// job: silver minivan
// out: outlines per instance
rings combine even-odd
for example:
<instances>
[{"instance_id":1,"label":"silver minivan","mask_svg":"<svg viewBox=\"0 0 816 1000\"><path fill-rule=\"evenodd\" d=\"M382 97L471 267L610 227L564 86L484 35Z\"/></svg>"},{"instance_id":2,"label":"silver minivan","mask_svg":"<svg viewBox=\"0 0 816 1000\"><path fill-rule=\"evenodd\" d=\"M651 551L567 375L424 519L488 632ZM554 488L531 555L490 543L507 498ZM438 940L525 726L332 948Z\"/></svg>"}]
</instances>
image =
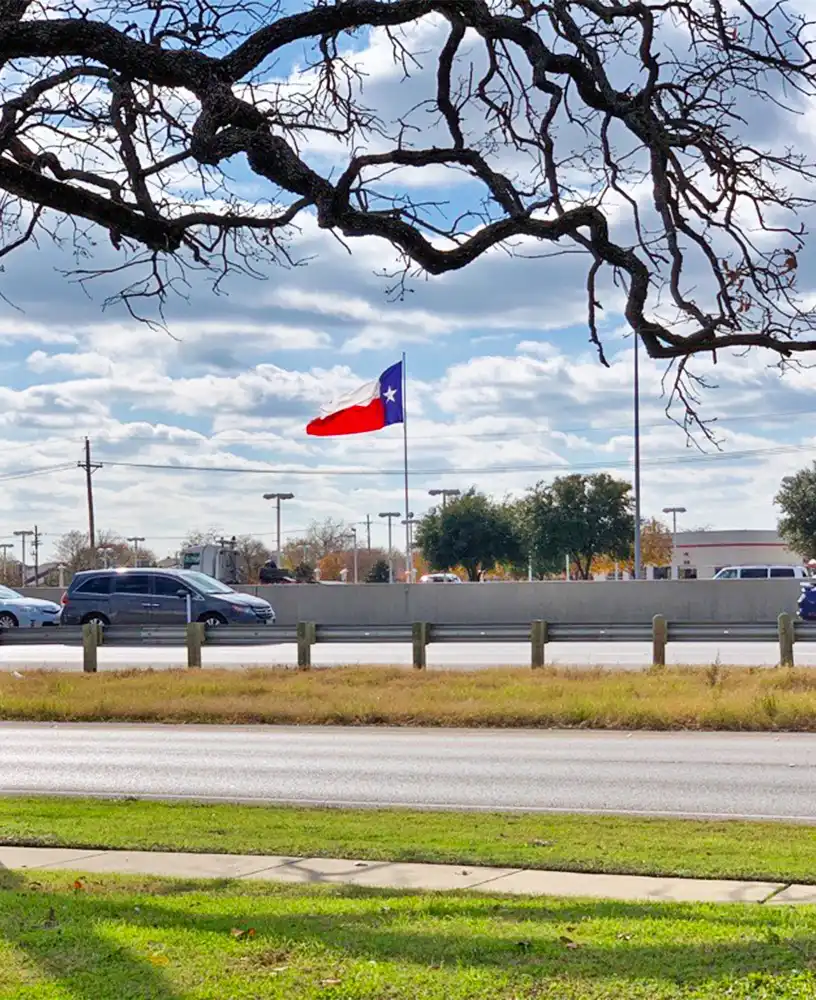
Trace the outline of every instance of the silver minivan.
<instances>
[{"instance_id":1,"label":"silver minivan","mask_svg":"<svg viewBox=\"0 0 816 1000\"><path fill-rule=\"evenodd\" d=\"M808 579L809 575L805 567L788 565L751 565L749 566L735 566L725 567L719 570L714 577L715 580L780 579Z\"/></svg>"}]
</instances>

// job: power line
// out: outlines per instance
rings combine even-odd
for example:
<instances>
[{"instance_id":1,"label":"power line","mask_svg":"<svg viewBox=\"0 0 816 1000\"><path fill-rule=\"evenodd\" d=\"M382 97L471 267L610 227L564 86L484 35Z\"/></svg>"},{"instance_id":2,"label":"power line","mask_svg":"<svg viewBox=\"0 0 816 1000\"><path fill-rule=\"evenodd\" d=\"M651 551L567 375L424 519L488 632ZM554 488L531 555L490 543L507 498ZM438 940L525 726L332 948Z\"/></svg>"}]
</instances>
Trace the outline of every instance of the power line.
<instances>
[{"instance_id":1,"label":"power line","mask_svg":"<svg viewBox=\"0 0 816 1000\"><path fill-rule=\"evenodd\" d=\"M404 469L365 468L351 469L253 467L246 468L215 466L203 466L151 463L106 462L106 466L147 470L228 474L311 476L354 476L358 477L403 475ZM414 468L410 470L416 475L482 475L488 473L545 472L566 472L587 469L628 468L631 464L630 459L625 460L582 463L539 464L470 467ZM771 454L793 453L812 450L812 445L774 445L766 448L746 449L731 452L699 453L644 460L643 465L658 467L680 464L695 464L755 457Z\"/></svg>"},{"instance_id":2,"label":"power line","mask_svg":"<svg viewBox=\"0 0 816 1000\"><path fill-rule=\"evenodd\" d=\"M67 471L74 468L74 465L66 465L52 466L26 470L18 471L10 473L0 474L0 482L4 482L9 481L28 478L60 472Z\"/></svg>"}]
</instances>

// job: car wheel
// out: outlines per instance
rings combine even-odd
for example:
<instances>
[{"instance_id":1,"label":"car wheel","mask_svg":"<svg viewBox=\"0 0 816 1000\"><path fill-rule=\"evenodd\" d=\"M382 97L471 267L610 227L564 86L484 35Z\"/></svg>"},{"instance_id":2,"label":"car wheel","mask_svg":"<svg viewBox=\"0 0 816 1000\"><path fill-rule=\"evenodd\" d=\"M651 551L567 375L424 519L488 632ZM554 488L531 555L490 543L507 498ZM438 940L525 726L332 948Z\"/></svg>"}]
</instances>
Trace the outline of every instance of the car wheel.
<instances>
[{"instance_id":1,"label":"car wheel","mask_svg":"<svg viewBox=\"0 0 816 1000\"><path fill-rule=\"evenodd\" d=\"M19 623L16 617L10 612L2 612L0 615L0 628L15 628L19 626Z\"/></svg>"},{"instance_id":2,"label":"car wheel","mask_svg":"<svg viewBox=\"0 0 816 1000\"><path fill-rule=\"evenodd\" d=\"M82 624L97 624L106 626L110 624L108 618L103 614L95 612L83 617Z\"/></svg>"},{"instance_id":3,"label":"car wheel","mask_svg":"<svg viewBox=\"0 0 816 1000\"><path fill-rule=\"evenodd\" d=\"M203 623L206 627L211 628L220 627L227 624L226 619L216 612L204 613L199 619L199 622Z\"/></svg>"}]
</instances>

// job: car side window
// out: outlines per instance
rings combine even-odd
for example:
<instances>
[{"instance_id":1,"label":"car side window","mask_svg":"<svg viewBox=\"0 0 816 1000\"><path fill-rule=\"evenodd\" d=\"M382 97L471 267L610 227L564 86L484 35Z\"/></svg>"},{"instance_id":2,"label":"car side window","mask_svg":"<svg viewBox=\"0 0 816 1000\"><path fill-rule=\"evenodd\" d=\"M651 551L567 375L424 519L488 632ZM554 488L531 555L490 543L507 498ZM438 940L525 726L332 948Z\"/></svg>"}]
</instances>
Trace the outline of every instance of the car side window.
<instances>
[{"instance_id":1,"label":"car side window","mask_svg":"<svg viewBox=\"0 0 816 1000\"><path fill-rule=\"evenodd\" d=\"M178 597L181 590L186 594L190 592L188 588L179 580L170 577L156 576L154 579L154 595L159 596Z\"/></svg>"},{"instance_id":2,"label":"car side window","mask_svg":"<svg viewBox=\"0 0 816 1000\"><path fill-rule=\"evenodd\" d=\"M125 573L114 578L113 592L119 594L127 594L150 595L150 578L147 574L135 573Z\"/></svg>"},{"instance_id":3,"label":"car side window","mask_svg":"<svg viewBox=\"0 0 816 1000\"><path fill-rule=\"evenodd\" d=\"M110 590L110 576L99 576L97 577L92 577L82 582L76 589L75 593L86 595L93 595L108 594Z\"/></svg>"},{"instance_id":4,"label":"car side window","mask_svg":"<svg viewBox=\"0 0 816 1000\"><path fill-rule=\"evenodd\" d=\"M734 579L738 578L739 572L737 569L728 569L721 572L718 579Z\"/></svg>"},{"instance_id":5,"label":"car side window","mask_svg":"<svg viewBox=\"0 0 816 1000\"><path fill-rule=\"evenodd\" d=\"M773 567L770 571L770 578L791 578L795 576L794 567Z\"/></svg>"},{"instance_id":6,"label":"car side window","mask_svg":"<svg viewBox=\"0 0 816 1000\"><path fill-rule=\"evenodd\" d=\"M745 567L740 571L741 575L741 579L768 579L768 571L766 567Z\"/></svg>"}]
</instances>

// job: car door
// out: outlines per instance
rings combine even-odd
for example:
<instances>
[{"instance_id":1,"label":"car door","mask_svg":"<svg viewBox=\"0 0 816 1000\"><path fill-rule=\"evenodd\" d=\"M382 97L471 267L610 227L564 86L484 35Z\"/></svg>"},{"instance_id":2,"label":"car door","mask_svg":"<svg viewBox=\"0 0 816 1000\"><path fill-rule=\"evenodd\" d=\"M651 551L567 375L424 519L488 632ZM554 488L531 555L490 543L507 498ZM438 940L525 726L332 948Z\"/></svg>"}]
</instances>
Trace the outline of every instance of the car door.
<instances>
[{"instance_id":1,"label":"car door","mask_svg":"<svg viewBox=\"0 0 816 1000\"><path fill-rule=\"evenodd\" d=\"M146 573L134 572L126 572L114 575L110 597L111 623L124 625L141 624L153 624L153 598L151 594L150 575Z\"/></svg>"},{"instance_id":2,"label":"car door","mask_svg":"<svg viewBox=\"0 0 816 1000\"><path fill-rule=\"evenodd\" d=\"M153 584L152 609L152 623L159 625L178 625L185 624L187 620L187 605L186 594L191 593L189 589L179 578L157 574L152 577ZM179 596L181 591L185 596Z\"/></svg>"}]
</instances>

